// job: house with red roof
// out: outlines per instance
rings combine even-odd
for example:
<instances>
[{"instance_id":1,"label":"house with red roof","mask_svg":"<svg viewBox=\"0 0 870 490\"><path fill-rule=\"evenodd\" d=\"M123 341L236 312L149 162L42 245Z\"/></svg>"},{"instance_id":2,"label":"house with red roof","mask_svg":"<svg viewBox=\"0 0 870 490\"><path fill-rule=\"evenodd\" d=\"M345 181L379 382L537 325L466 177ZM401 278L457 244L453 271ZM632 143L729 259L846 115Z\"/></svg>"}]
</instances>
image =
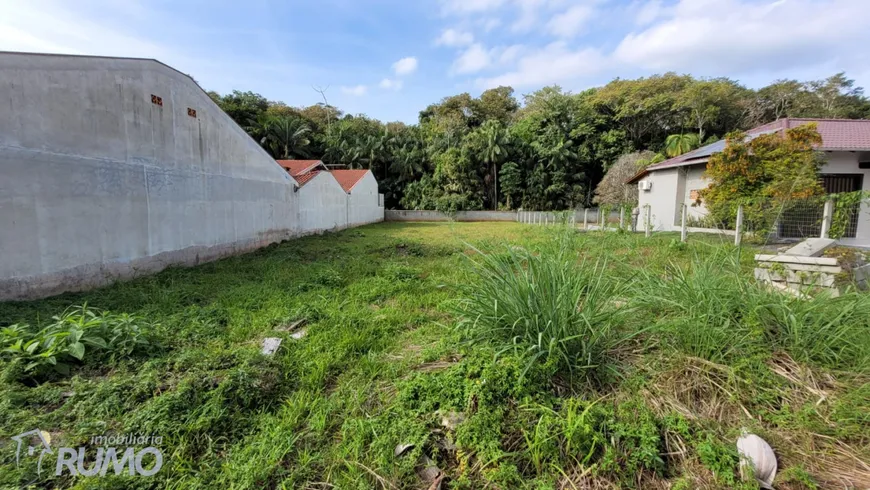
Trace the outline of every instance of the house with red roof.
<instances>
[{"instance_id":1,"label":"house with red roof","mask_svg":"<svg viewBox=\"0 0 870 490\"><path fill-rule=\"evenodd\" d=\"M331 230L336 230L381 221L384 217L383 196L378 193L378 184L372 172L367 169L331 170L319 160L277 160L278 164L288 172L298 184L296 191L299 195L299 221L302 229L314 233Z\"/></svg>"},{"instance_id":2,"label":"house with red roof","mask_svg":"<svg viewBox=\"0 0 870 490\"><path fill-rule=\"evenodd\" d=\"M690 221L703 219L707 213L703 203L698 203L698 192L707 187L708 183L704 175L710 156L725 149L725 141L721 140L679 156L645 168L626 183L638 183L640 209L649 204L653 229L667 231L676 230L680 228L682 206L687 204L687 213ZM824 154L825 162L820 171L822 184L827 193L835 193L870 190L870 120L850 120L784 118L746 131L748 138L785 131L808 123L815 123L824 143L817 149ZM847 228L846 234L840 241L847 244L870 246L870 209L863 204L861 209Z\"/></svg>"}]
</instances>

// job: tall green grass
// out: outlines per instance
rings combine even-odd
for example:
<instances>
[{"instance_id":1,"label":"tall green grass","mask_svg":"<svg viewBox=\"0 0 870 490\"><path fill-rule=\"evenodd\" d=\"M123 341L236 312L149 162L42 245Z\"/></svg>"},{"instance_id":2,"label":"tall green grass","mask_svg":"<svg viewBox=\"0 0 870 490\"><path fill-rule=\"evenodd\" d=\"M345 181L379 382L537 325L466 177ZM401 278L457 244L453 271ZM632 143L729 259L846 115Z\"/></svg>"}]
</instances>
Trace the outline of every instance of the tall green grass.
<instances>
[{"instance_id":1,"label":"tall green grass","mask_svg":"<svg viewBox=\"0 0 870 490\"><path fill-rule=\"evenodd\" d=\"M523 355L527 362L526 371L535 363L549 363L570 374L589 379L616 372L610 354L638 332L627 334L620 328L626 315L626 309L618 307L618 300L626 288L607 271L606 262L580 260L572 232L557 232L552 242L534 250L508 245L501 253L488 253L475 249L469 280L462 288L463 298L457 302L456 311L461 319L459 324L471 342L485 342L494 344L500 352L512 351Z\"/></svg>"},{"instance_id":2,"label":"tall green grass","mask_svg":"<svg viewBox=\"0 0 870 490\"><path fill-rule=\"evenodd\" d=\"M695 254L688 265L669 264L664 273L642 268L630 288L634 305L656 318L656 329L673 347L687 354L723 364L731 364L740 359L756 355L768 355L777 351L785 351L797 360L826 368L864 373L870 372L870 295L852 290L835 297L825 294L800 298L767 288L753 280L748 270L739 263L736 250L725 245L703 254Z\"/></svg>"},{"instance_id":3,"label":"tall green grass","mask_svg":"<svg viewBox=\"0 0 870 490\"><path fill-rule=\"evenodd\" d=\"M631 286L631 295L634 305L656 319L656 331L666 343L686 354L725 364L756 353L764 349L762 331L744 320L751 310L753 302L760 296L767 298L768 294L750 282L746 273L742 270L735 254L728 248L716 247L703 255L694 253L688 266L671 263L663 271L641 268Z\"/></svg>"}]
</instances>

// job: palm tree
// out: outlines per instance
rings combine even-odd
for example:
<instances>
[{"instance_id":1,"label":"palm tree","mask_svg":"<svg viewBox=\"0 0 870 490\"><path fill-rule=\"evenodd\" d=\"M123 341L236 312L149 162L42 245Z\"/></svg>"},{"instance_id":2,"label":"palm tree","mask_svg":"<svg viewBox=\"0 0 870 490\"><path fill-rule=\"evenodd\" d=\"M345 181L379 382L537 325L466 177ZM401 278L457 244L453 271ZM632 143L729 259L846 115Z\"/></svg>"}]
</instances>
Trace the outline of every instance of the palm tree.
<instances>
[{"instance_id":1,"label":"palm tree","mask_svg":"<svg viewBox=\"0 0 870 490\"><path fill-rule=\"evenodd\" d=\"M262 123L261 133L263 134L260 141L263 146L272 150L273 156L282 159L291 159L308 156L307 147L311 142L306 136L311 130L302 119L290 116L274 116L265 119Z\"/></svg>"},{"instance_id":2,"label":"palm tree","mask_svg":"<svg viewBox=\"0 0 870 490\"><path fill-rule=\"evenodd\" d=\"M700 139L698 134L690 133L692 134L674 134L667 137L665 147L666 145L665 153L671 158L682 155L699 147L700 145Z\"/></svg>"},{"instance_id":3,"label":"palm tree","mask_svg":"<svg viewBox=\"0 0 870 490\"><path fill-rule=\"evenodd\" d=\"M490 120L485 123L479 130L479 136L482 140L482 150L481 159L487 166L492 165L493 191L493 209L498 209L498 165L506 159L509 141L509 135L498 121Z\"/></svg>"},{"instance_id":4,"label":"palm tree","mask_svg":"<svg viewBox=\"0 0 870 490\"><path fill-rule=\"evenodd\" d=\"M393 151L393 161L389 168L389 170L397 175L400 182L409 182L415 180L416 176L424 173L423 162L423 151L419 147L418 142L412 138L407 138L396 142L397 144Z\"/></svg>"}]
</instances>

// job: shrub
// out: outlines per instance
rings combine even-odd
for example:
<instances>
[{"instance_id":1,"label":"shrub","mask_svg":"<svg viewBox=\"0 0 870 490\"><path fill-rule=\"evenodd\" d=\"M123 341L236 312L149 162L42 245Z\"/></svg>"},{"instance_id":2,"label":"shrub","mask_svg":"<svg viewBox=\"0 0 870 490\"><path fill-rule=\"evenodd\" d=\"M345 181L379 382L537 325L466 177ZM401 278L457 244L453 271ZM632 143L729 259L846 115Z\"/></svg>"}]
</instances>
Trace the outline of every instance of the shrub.
<instances>
[{"instance_id":1,"label":"shrub","mask_svg":"<svg viewBox=\"0 0 870 490\"><path fill-rule=\"evenodd\" d=\"M127 357L139 350L152 344L148 336L153 326L134 316L126 314L114 314L88 308L87 304L67 309L61 315L52 317L53 323L37 331L28 325L16 324L0 330L0 352L3 358L20 363L26 373L37 372L49 366L63 374L69 373L70 365L84 360L85 356L103 359L108 355L111 360Z\"/></svg>"},{"instance_id":2,"label":"shrub","mask_svg":"<svg viewBox=\"0 0 870 490\"><path fill-rule=\"evenodd\" d=\"M626 308L613 308L612 300L621 294L623 287L605 271L605 264L580 262L570 233L561 233L555 241L536 252L516 247L508 247L504 253L489 254L478 251L477 259L472 258L471 276L462 289L465 297L456 304L456 311L461 318L460 325L472 343L487 342L494 344L499 352L513 351L524 356L527 361L526 371L534 363L555 362L560 369L587 379L595 378L613 369L608 354L634 335L621 333L618 328L626 312Z\"/></svg>"},{"instance_id":3,"label":"shrub","mask_svg":"<svg viewBox=\"0 0 870 490\"><path fill-rule=\"evenodd\" d=\"M756 320L764 325L767 336L774 349L780 349L789 352L796 360L834 369L866 373L870 372L870 298L867 294L851 291L834 298L823 294L803 299L782 295L772 296L770 301L758 307L755 312Z\"/></svg>"},{"instance_id":4,"label":"shrub","mask_svg":"<svg viewBox=\"0 0 870 490\"><path fill-rule=\"evenodd\" d=\"M686 354L719 363L728 363L760 351L763 334L757 329L750 328L743 320L754 297L771 295L752 284L742 272L735 256L726 249L720 249L704 258L694 256L689 267L682 267L672 264L663 273L645 268L640 270L638 280L633 284L635 300L639 306L658 318L657 326L668 343L678 350Z\"/></svg>"}]
</instances>

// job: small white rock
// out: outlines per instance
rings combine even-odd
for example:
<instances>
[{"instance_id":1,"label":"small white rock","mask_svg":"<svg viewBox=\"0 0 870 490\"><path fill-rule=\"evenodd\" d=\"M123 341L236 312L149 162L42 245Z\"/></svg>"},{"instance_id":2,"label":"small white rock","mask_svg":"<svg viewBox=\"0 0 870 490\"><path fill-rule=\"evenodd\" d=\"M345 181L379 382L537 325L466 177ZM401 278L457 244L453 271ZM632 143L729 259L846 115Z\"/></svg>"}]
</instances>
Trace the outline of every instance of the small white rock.
<instances>
[{"instance_id":1,"label":"small white rock","mask_svg":"<svg viewBox=\"0 0 870 490\"><path fill-rule=\"evenodd\" d=\"M306 329L301 329L291 334L291 338L295 340L298 340L302 338L306 335L307 331Z\"/></svg>"},{"instance_id":2,"label":"small white rock","mask_svg":"<svg viewBox=\"0 0 870 490\"><path fill-rule=\"evenodd\" d=\"M262 349L261 351L263 355L271 356L277 351L281 344L282 340L281 338L270 337L264 339L262 345Z\"/></svg>"},{"instance_id":3,"label":"small white rock","mask_svg":"<svg viewBox=\"0 0 870 490\"><path fill-rule=\"evenodd\" d=\"M737 448L741 458L741 472L748 471L752 471L754 477L762 488L769 489L773 489L772 484L777 471L777 463L775 454L770 445L764 440L757 435L744 432L737 442Z\"/></svg>"},{"instance_id":4,"label":"small white rock","mask_svg":"<svg viewBox=\"0 0 870 490\"><path fill-rule=\"evenodd\" d=\"M394 451L394 456L398 457L402 455L409 450L415 447L415 445L413 444L401 444L397 445Z\"/></svg>"}]
</instances>

